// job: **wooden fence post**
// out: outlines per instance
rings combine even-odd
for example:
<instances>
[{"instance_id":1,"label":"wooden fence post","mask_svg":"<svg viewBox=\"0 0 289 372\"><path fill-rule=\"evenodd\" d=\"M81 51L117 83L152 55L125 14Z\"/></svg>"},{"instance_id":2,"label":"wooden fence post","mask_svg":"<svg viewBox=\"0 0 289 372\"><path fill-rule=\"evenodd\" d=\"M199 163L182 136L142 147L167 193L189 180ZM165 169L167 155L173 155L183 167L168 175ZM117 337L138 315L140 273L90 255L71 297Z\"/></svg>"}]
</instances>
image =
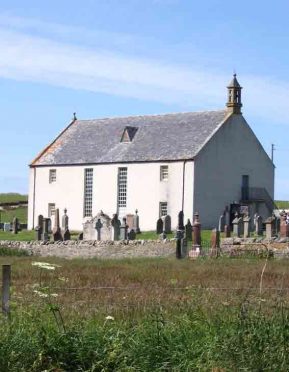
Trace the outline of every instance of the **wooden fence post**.
<instances>
[{"instance_id":1,"label":"wooden fence post","mask_svg":"<svg viewBox=\"0 0 289 372\"><path fill-rule=\"evenodd\" d=\"M11 265L2 265L2 312L5 316L9 316L10 312L10 294L11 274Z\"/></svg>"}]
</instances>

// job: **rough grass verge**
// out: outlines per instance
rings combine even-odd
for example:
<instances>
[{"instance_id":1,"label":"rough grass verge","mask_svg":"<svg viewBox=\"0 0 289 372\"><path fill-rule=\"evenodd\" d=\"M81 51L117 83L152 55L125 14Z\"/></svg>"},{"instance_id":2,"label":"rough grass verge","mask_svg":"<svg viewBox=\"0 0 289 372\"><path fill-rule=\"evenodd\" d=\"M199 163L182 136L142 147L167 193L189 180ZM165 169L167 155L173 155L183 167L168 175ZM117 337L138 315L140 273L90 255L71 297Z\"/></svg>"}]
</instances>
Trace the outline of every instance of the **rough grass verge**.
<instances>
[{"instance_id":1,"label":"rough grass verge","mask_svg":"<svg viewBox=\"0 0 289 372\"><path fill-rule=\"evenodd\" d=\"M128 319L120 321L111 318L78 320L68 325L65 332L58 331L47 312L39 313L32 310L13 319L8 322L3 319L1 323L0 356L0 370L7 371L146 371L233 371L241 370L248 371L287 371L289 367L289 325L288 311L279 306L273 315L268 316L265 309L258 307L247 309L245 301L239 308L223 308L221 312L215 311L209 315L198 305L179 314L168 315L162 308L150 313L138 321Z\"/></svg>"}]
</instances>

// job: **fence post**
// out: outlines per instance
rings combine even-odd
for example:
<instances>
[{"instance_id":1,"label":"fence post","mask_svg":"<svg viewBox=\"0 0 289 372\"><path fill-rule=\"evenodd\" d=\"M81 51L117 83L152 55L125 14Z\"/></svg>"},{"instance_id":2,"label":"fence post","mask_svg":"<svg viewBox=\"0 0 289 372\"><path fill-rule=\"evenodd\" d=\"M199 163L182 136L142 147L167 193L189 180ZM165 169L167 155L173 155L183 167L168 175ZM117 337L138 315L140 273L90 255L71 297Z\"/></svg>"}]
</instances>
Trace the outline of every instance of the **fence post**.
<instances>
[{"instance_id":1,"label":"fence post","mask_svg":"<svg viewBox=\"0 0 289 372\"><path fill-rule=\"evenodd\" d=\"M11 274L11 265L2 265L2 312L5 316L9 316L10 312L10 294Z\"/></svg>"}]
</instances>

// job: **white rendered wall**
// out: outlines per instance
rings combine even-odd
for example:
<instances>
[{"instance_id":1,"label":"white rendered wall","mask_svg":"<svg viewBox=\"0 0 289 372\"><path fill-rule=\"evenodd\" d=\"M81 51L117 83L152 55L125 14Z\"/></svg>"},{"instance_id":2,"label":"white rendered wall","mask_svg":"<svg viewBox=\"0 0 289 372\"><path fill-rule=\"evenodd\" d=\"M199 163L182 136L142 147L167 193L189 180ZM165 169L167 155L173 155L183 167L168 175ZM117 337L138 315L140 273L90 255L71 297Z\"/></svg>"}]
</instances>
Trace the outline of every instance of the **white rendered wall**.
<instances>
[{"instance_id":1,"label":"white rendered wall","mask_svg":"<svg viewBox=\"0 0 289 372\"><path fill-rule=\"evenodd\" d=\"M272 199L274 200L274 166L244 119L241 115L233 115L219 130L201 151L195 160L194 212L199 211L201 223L204 228L213 228L218 226L218 220L226 205L230 206L234 201L240 202L241 197L242 175L249 175L249 187L255 187L266 188ZM260 208L259 214L265 213L264 209Z\"/></svg>"},{"instance_id":2,"label":"white rendered wall","mask_svg":"<svg viewBox=\"0 0 289 372\"><path fill-rule=\"evenodd\" d=\"M84 168L93 168L93 217L101 210L112 217L117 210L117 183L119 167L127 167L127 203L126 214L134 214L137 208L140 219L140 227L142 231L155 230L156 222L159 217L159 202L168 202L168 212L172 219L172 228L174 229L177 223L177 216L182 207L183 187L183 162L163 163L112 164L105 165L79 166L36 167L34 221L33 226L33 200L34 170L30 170L29 208L28 215L28 228L36 227L37 223L37 216L41 213L44 217L48 216L48 203L55 203L56 207L60 209L60 217L66 207L68 211L70 230L82 230L82 224L87 218L83 219L84 173ZM184 211L185 219L192 218L193 204L193 182L194 172L193 161L188 161L185 165ZM168 165L169 173L169 181L160 181L160 165ZM56 169L57 175L56 183L49 183L49 169Z\"/></svg>"}]
</instances>

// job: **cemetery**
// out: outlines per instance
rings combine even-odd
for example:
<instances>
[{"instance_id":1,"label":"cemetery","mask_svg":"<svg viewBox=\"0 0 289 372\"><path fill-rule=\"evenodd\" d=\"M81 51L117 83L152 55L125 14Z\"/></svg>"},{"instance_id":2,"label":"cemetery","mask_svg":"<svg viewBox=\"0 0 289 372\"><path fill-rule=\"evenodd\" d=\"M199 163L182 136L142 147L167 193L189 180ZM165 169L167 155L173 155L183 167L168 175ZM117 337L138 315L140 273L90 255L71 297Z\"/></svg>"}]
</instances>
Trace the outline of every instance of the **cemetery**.
<instances>
[{"instance_id":1,"label":"cemetery","mask_svg":"<svg viewBox=\"0 0 289 372\"><path fill-rule=\"evenodd\" d=\"M276 257L289 257L289 224L285 213L278 211L278 216L273 213L271 217L264 219L256 213L251 220L247 208L240 208L230 223L227 208L220 216L215 228L210 231L202 231L201 219L198 213L194 215L192 223L189 218L185 224L184 219L184 214L181 210L177 216L178 224L174 229L171 224L171 216L167 215L155 221L155 235L158 239L141 239L141 220L137 209L134 215L130 214L120 220L117 214L110 217L102 211L83 224L83 231L76 234L72 239L69 227L69 217L67 209L64 209L61 218L59 209L55 209L55 214L53 219L39 215L37 225L34 232L34 238L27 241L17 241L17 234L21 231L18 219L14 218L12 223L3 223L3 230L10 233L15 239L0 240L0 247L7 247L13 249L25 249L30 255L51 256L56 256L68 258L80 257L87 258L95 257L102 258L108 258L174 256L178 259L195 259L199 257L212 257L244 255L252 254L258 256L270 251L270 255Z\"/></svg>"}]
</instances>

